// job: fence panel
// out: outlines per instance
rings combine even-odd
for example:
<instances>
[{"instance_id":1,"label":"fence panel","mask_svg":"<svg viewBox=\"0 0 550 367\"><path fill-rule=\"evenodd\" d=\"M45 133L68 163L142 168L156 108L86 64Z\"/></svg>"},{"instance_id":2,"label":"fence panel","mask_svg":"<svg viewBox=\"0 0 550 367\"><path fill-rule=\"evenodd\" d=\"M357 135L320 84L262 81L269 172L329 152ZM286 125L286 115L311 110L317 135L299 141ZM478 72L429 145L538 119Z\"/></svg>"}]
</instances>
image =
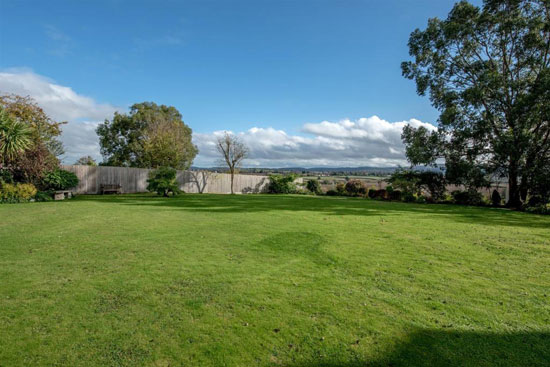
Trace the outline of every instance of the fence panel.
<instances>
[{"instance_id":1,"label":"fence panel","mask_svg":"<svg viewBox=\"0 0 550 367\"><path fill-rule=\"evenodd\" d=\"M148 174L153 170L149 169L124 167L95 166L73 165L64 165L62 168L76 174L79 180L79 184L76 188L76 193L81 194L98 194L102 184L120 184L123 193L135 193L146 192ZM231 193L231 180L229 174L204 171L177 171L177 179L180 189L190 193ZM234 191L238 193L257 193L262 192L266 189L268 182L268 176L236 174L234 178Z\"/></svg>"}]
</instances>

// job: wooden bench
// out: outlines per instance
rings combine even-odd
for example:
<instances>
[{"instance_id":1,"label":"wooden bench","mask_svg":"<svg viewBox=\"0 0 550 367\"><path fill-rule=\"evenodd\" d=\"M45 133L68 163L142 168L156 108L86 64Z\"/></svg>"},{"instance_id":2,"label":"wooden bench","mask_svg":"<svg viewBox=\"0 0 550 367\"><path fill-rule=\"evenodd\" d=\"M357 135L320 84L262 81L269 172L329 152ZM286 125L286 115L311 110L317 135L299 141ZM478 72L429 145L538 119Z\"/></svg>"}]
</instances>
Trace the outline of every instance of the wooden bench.
<instances>
[{"instance_id":1,"label":"wooden bench","mask_svg":"<svg viewBox=\"0 0 550 367\"><path fill-rule=\"evenodd\" d=\"M73 195L71 191L55 191L54 194L54 200L59 201L59 200L63 200L66 198L71 198Z\"/></svg>"},{"instance_id":2,"label":"wooden bench","mask_svg":"<svg viewBox=\"0 0 550 367\"><path fill-rule=\"evenodd\" d=\"M118 194L122 193L121 185L119 184L102 184L100 187L100 191L102 195L107 193L111 193Z\"/></svg>"}]
</instances>

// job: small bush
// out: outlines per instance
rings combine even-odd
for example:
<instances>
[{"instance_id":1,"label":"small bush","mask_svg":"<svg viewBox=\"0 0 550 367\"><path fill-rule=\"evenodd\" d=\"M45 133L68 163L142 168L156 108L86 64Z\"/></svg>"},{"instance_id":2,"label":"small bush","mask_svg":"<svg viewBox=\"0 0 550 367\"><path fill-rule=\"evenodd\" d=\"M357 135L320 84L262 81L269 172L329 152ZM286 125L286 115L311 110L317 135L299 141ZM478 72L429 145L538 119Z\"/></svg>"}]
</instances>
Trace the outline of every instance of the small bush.
<instances>
[{"instance_id":1,"label":"small bush","mask_svg":"<svg viewBox=\"0 0 550 367\"><path fill-rule=\"evenodd\" d=\"M0 186L2 186L4 184L13 184L14 182L13 176L11 172L9 170L0 168Z\"/></svg>"},{"instance_id":2,"label":"small bush","mask_svg":"<svg viewBox=\"0 0 550 367\"><path fill-rule=\"evenodd\" d=\"M405 202L415 202L416 200L416 196L413 194L409 192L405 192L402 196L402 200Z\"/></svg>"},{"instance_id":3,"label":"small bush","mask_svg":"<svg viewBox=\"0 0 550 367\"><path fill-rule=\"evenodd\" d=\"M492 205L496 207L501 205L501 203L502 199L500 194L496 189L494 190L493 191L491 197Z\"/></svg>"},{"instance_id":4,"label":"small bush","mask_svg":"<svg viewBox=\"0 0 550 367\"><path fill-rule=\"evenodd\" d=\"M328 196L338 196L340 195L339 192L333 189L331 189L326 192L327 197Z\"/></svg>"},{"instance_id":5,"label":"small bush","mask_svg":"<svg viewBox=\"0 0 550 367\"><path fill-rule=\"evenodd\" d=\"M426 204L428 201L428 199L423 195L421 195L416 198L416 203L422 204Z\"/></svg>"},{"instance_id":6,"label":"small bush","mask_svg":"<svg viewBox=\"0 0 550 367\"><path fill-rule=\"evenodd\" d=\"M336 190L338 193L338 195L344 195L346 194L345 185L344 183L338 183L336 186Z\"/></svg>"},{"instance_id":7,"label":"small bush","mask_svg":"<svg viewBox=\"0 0 550 367\"><path fill-rule=\"evenodd\" d=\"M147 190L151 192L155 192L159 195L166 197L177 195L183 192L180 190L176 181L176 176L177 172L175 169L168 167L161 167L151 172L149 175Z\"/></svg>"},{"instance_id":8,"label":"small bush","mask_svg":"<svg viewBox=\"0 0 550 367\"><path fill-rule=\"evenodd\" d=\"M374 188L370 188L368 191L368 197L372 199L374 199L376 196L376 192L378 191Z\"/></svg>"},{"instance_id":9,"label":"small bush","mask_svg":"<svg viewBox=\"0 0 550 367\"><path fill-rule=\"evenodd\" d=\"M42 186L47 190L67 190L76 186L77 186L79 181L77 177L74 173L64 170L60 169L56 169L56 170L46 173L42 181Z\"/></svg>"},{"instance_id":10,"label":"small bush","mask_svg":"<svg viewBox=\"0 0 550 367\"><path fill-rule=\"evenodd\" d=\"M294 183L296 176L292 174L287 175L269 175L268 193L275 194L286 194L295 193L297 189Z\"/></svg>"},{"instance_id":11,"label":"small bush","mask_svg":"<svg viewBox=\"0 0 550 367\"><path fill-rule=\"evenodd\" d=\"M393 191L389 192L389 196L390 200L394 201L398 201L402 200L402 192L399 190L391 190Z\"/></svg>"},{"instance_id":12,"label":"small bush","mask_svg":"<svg viewBox=\"0 0 550 367\"><path fill-rule=\"evenodd\" d=\"M475 206L483 204L483 198L482 194L476 191L462 191L458 190L452 192L453 202L460 205L473 205Z\"/></svg>"},{"instance_id":13,"label":"small bush","mask_svg":"<svg viewBox=\"0 0 550 367\"><path fill-rule=\"evenodd\" d=\"M526 212L537 214L550 215L550 203L546 204L540 204L533 206L529 206L525 208Z\"/></svg>"},{"instance_id":14,"label":"small bush","mask_svg":"<svg viewBox=\"0 0 550 367\"><path fill-rule=\"evenodd\" d=\"M31 184L19 183L17 184L3 184L0 190L0 201L6 203L10 203L27 202L34 198L37 192L36 187Z\"/></svg>"},{"instance_id":15,"label":"small bush","mask_svg":"<svg viewBox=\"0 0 550 367\"><path fill-rule=\"evenodd\" d=\"M309 179L306 184L306 188L311 192L315 194L319 194L321 191L321 186L318 180L313 179Z\"/></svg>"},{"instance_id":16,"label":"small bush","mask_svg":"<svg viewBox=\"0 0 550 367\"><path fill-rule=\"evenodd\" d=\"M363 182L359 180L349 180L345 185L345 190L348 195L353 196L364 196L366 193L367 189Z\"/></svg>"},{"instance_id":17,"label":"small bush","mask_svg":"<svg viewBox=\"0 0 550 367\"><path fill-rule=\"evenodd\" d=\"M35 201L40 202L52 201L53 199L53 191L38 191L34 197Z\"/></svg>"}]
</instances>

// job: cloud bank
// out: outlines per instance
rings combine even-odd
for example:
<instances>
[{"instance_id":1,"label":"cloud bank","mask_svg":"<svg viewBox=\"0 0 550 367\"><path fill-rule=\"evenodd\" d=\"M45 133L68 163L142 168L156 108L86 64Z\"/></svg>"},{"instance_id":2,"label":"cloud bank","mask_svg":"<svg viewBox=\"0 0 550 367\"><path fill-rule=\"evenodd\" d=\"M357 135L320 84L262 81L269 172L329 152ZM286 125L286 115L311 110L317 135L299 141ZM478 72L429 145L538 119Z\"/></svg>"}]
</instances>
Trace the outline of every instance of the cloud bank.
<instances>
[{"instance_id":1,"label":"cloud bank","mask_svg":"<svg viewBox=\"0 0 550 367\"><path fill-rule=\"evenodd\" d=\"M335 167L339 166L354 167L363 166L384 167L406 165L404 149L400 136L404 126L409 125L416 127L423 126L430 130L437 129L434 125L414 119L397 122L390 122L376 116L354 120L346 119L334 122L328 121L303 124L300 135L291 135L284 131L272 128L254 127L242 132L230 132L239 136L250 149L249 158L244 162L247 167ZM69 87L59 85L47 78L27 70L9 70L0 73L0 94L13 93L25 96L30 95L56 121L69 121L63 128L62 139L66 152L62 162L70 164L82 156L89 155L101 161L98 138L95 132L96 126L106 118L111 118L116 110L125 111L110 104L101 104L90 98L77 93ZM195 166L216 166L219 162L219 156L215 147L216 139L225 132L216 131L211 133L193 133L193 140L200 152L194 161Z\"/></svg>"},{"instance_id":2,"label":"cloud bank","mask_svg":"<svg viewBox=\"0 0 550 367\"><path fill-rule=\"evenodd\" d=\"M401 133L404 126L409 125L416 127L423 126L430 130L435 130L436 126L414 119L398 122L389 122L376 116L363 118L353 121L347 119L336 122L325 121L318 123L306 123L302 128L302 132L306 135L289 135L284 131L271 128L252 128L245 132L233 133L240 137L250 149L250 157L244 162L247 166L270 167L319 167L326 166L334 167L338 166L353 167L363 166L386 167L402 165L406 164L404 149L401 139ZM225 132L217 131L210 134L194 134L194 140L200 151L200 155L194 163L199 166L216 165L219 156L215 147L216 139Z\"/></svg>"}]
</instances>

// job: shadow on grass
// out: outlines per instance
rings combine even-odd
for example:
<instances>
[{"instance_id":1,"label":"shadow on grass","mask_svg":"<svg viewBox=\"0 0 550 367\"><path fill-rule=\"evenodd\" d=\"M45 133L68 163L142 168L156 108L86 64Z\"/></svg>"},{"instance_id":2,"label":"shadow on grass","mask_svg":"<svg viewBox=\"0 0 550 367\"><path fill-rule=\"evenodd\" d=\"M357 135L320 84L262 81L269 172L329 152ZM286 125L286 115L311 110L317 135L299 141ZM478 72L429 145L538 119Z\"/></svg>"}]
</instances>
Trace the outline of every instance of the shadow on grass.
<instances>
[{"instance_id":1,"label":"shadow on grass","mask_svg":"<svg viewBox=\"0 0 550 367\"><path fill-rule=\"evenodd\" d=\"M459 366L486 367L525 367L550 366L550 333L509 333L503 334L429 330L420 330L410 334L385 357L376 361L328 362L311 362L291 365L297 367L347 367L364 366L375 367L382 366L405 367L432 367L436 366L447 367Z\"/></svg>"},{"instance_id":2,"label":"shadow on grass","mask_svg":"<svg viewBox=\"0 0 550 367\"><path fill-rule=\"evenodd\" d=\"M445 216L451 219L465 223L475 224L537 228L550 228L550 218L531 214L516 212L503 209L457 206L457 205L420 204L375 201L358 198L275 195L244 195L186 194L173 198L165 198L149 195L137 195L81 196L76 200L84 200L102 203L114 203L126 205L161 207L201 212L224 213L251 213L275 211L312 211L331 215L344 216L348 215L371 216L416 214L420 215Z\"/></svg>"}]
</instances>

